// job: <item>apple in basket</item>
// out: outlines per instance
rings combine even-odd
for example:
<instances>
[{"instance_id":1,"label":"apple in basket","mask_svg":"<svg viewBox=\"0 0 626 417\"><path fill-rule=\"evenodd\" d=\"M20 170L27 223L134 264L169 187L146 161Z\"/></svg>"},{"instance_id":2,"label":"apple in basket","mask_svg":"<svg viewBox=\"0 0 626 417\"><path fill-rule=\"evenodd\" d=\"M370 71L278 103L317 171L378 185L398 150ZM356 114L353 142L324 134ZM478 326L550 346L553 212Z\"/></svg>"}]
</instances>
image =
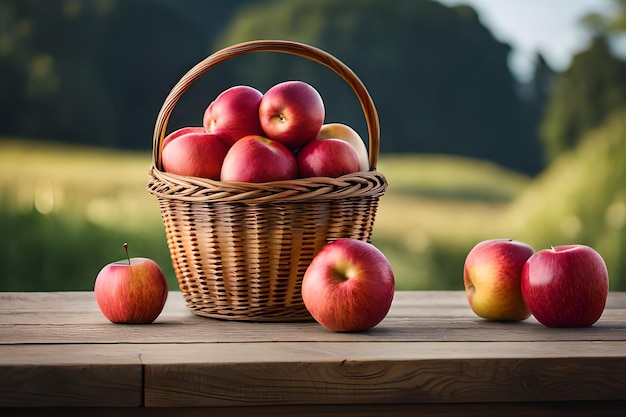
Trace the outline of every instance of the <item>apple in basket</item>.
<instances>
[{"instance_id":1,"label":"apple in basket","mask_svg":"<svg viewBox=\"0 0 626 417\"><path fill-rule=\"evenodd\" d=\"M345 124L339 123L331 123L327 124L324 124L318 133L317 139L341 139L351 144L357 152L360 166L360 171L368 171L370 167L369 164L369 154L366 146L359 134L351 127Z\"/></svg>"},{"instance_id":2,"label":"apple in basket","mask_svg":"<svg viewBox=\"0 0 626 417\"><path fill-rule=\"evenodd\" d=\"M575 244L561 246L540 250L527 260L523 271L521 285L523 297L534 317L542 324L548 327L584 327L593 325L601 316L604 310L609 290L609 279L606 265L601 255L594 249L585 245Z\"/></svg>"},{"instance_id":3,"label":"apple in basket","mask_svg":"<svg viewBox=\"0 0 626 417\"><path fill-rule=\"evenodd\" d=\"M198 177L219 180L224 159L229 149L228 145L224 142L216 135L208 133L190 132L192 133L185 133L171 140L162 150L162 161L163 169L167 172L180 175Z\"/></svg>"},{"instance_id":4,"label":"apple in basket","mask_svg":"<svg viewBox=\"0 0 626 417\"><path fill-rule=\"evenodd\" d=\"M300 177L331 177L335 178L347 174L358 172L360 169L359 158L357 152L352 145L345 141L338 139L313 139L304 145L298 152L297 157L299 172Z\"/></svg>"},{"instance_id":5,"label":"apple in basket","mask_svg":"<svg viewBox=\"0 0 626 417\"><path fill-rule=\"evenodd\" d=\"M187 133L205 133L204 127L189 126L187 127L183 127L176 130L167 135L164 139L162 145L162 149L173 140L178 137L183 135Z\"/></svg>"},{"instance_id":6,"label":"apple in basket","mask_svg":"<svg viewBox=\"0 0 626 417\"><path fill-rule=\"evenodd\" d=\"M130 258L128 254L128 245L124 243L127 259L122 260L105 265L97 275L94 287L94 295L100 310L107 319L114 323L152 323L160 314L168 297L168 285L163 272L159 265L152 259L136 257Z\"/></svg>"},{"instance_id":7,"label":"apple in basket","mask_svg":"<svg viewBox=\"0 0 626 417\"><path fill-rule=\"evenodd\" d=\"M335 332L344 332L363 331L374 327L385 318L392 304L395 288L394 274L391 266L384 254L371 243L351 238L343 238L324 245L312 260L303 277L301 291L303 301L308 311L318 323Z\"/></svg>"},{"instance_id":8,"label":"apple in basket","mask_svg":"<svg viewBox=\"0 0 626 417\"><path fill-rule=\"evenodd\" d=\"M298 175L298 169L295 155L280 142L256 135L251 135L240 139L230 148L224 159L221 172L221 181L230 182L245 182L256 183L295 179Z\"/></svg>"},{"instance_id":9,"label":"apple in basket","mask_svg":"<svg viewBox=\"0 0 626 417\"><path fill-rule=\"evenodd\" d=\"M525 262L534 253L534 249L526 243L510 239L491 239L477 243L469 252L465 260L463 272L464 285L468 302L473 312L480 317L490 320L515 321L525 320L530 316L530 312L523 299L521 287L522 272Z\"/></svg>"},{"instance_id":10,"label":"apple in basket","mask_svg":"<svg viewBox=\"0 0 626 417\"><path fill-rule=\"evenodd\" d=\"M203 120L203 125L206 131L217 135L230 146L242 137L250 135L263 135L263 131L259 117L259 108L263 94L253 87L242 85L237 85L229 88L220 93L214 101L209 104L204 113Z\"/></svg>"},{"instance_id":11,"label":"apple in basket","mask_svg":"<svg viewBox=\"0 0 626 417\"><path fill-rule=\"evenodd\" d=\"M271 139L279 141L293 151L297 150L303 145L316 137L322 126L325 115L324 103L318 91L308 83L301 81L286 81L275 85L266 91L261 100L259 111L260 123L266 136Z\"/></svg>"}]
</instances>

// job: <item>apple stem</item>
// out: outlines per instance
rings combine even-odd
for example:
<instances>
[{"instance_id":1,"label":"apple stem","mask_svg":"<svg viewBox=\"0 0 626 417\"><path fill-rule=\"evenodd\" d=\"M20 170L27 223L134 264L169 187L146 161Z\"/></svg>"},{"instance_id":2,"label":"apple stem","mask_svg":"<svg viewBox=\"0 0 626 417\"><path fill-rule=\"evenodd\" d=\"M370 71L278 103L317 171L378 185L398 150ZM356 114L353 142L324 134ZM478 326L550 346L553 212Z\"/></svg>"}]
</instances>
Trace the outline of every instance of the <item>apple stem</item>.
<instances>
[{"instance_id":1,"label":"apple stem","mask_svg":"<svg viewBox=\"0 0 626 417\"><path fill-rule=\"evenodd\" d=\"M130 258L128 250L128 243L124 243L123 246L126 252L127 257L129 265L131 265Z\"/></svg>"}]
</instances>

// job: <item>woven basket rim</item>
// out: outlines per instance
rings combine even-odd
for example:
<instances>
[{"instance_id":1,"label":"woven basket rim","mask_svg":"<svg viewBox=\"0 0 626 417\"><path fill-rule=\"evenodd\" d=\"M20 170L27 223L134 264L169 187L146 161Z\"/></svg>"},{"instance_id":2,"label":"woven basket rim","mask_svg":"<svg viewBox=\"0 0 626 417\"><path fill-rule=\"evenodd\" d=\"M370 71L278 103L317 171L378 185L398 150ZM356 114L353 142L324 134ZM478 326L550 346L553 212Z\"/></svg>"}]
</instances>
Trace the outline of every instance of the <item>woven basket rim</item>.
<instances>
[{"instance_id":1,"label":"woven basket rim","mask_svg":"<svg viewBox=\"0 0 626 417\"><path fill-rule=\"evenodd\" d=\"M257 203L283 201L313 201L373 196L381 196L387 188L387 182L384 176L378 171L359 172L335 178L325 177L314 177L262 183L224 182L196 177L182 176L161 171L151 168L148 186L149 192L159 198L187 201L222 202L234 202Z\"/></svg>"}]
</instances>

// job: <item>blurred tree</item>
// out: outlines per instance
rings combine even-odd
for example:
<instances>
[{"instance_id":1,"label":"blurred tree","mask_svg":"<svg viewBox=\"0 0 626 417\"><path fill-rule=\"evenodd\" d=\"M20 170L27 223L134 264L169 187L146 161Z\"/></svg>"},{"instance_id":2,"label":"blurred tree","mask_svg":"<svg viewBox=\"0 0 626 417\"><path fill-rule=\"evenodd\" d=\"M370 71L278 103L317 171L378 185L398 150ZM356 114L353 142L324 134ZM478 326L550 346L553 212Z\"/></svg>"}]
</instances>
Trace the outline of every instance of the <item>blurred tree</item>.
<instances>
[{"instance_id":1,"label":"blurred tree","mask_svg":"<svg viewBox=\"0 0 626 417\"><path fill-rule=\"evenodd\" d=\"M542 137L544 142L546 157L550 160L565 150L574 148L584 134L600 125L615 111L626 106L626 62L617 58L612 54L606 38L602 36L596 36L588 49L575 55L569 68L558 77L554 93L549 102L541 128Z\"/></svg>"},{"instance_id":2,"label":"blurred tree","mask_svg":"<svg viewBox=\"0 0 626 417\"><path fill-rule=\"evenodd\" d=\"M147 0L53 0L42 2L35 0L0 0L1 28L0 35L0 108L4 116L0 124L0 133L127 148L147 148L150 144L151 133L160 104L175 81L206 51L207 40L183 17L164 4Z\"/></svg>"},{"instance_id":3,"label":"blurred tree","mask_svg":"<svg viewBox=\"0 0 626 417\"><path fill-rule=\"evenodd\" d=\"M583 17L582 22L588 29L597 34L610 35L618 34L626 30L626 0L613 0L615 11L609 14L601 14L596 12L590 13Z\"/></svg>"},{"instance_id":4,"label":"blurred tree","mask_svg":"<svg viewBox=\"0 0 626 417\"><path fill-rule=\"evenodd\" d=\"M601 125L614 112L626 106L626 62L615 56L611 49L610 38L626 30L626 0L615 0L617 12L607 16L594 13L588 15L581 21L594 35L588 48L574 56L569 68L558 75L554 92L551 96L541 126L541 136L546 157L549 161L565 150L574 148L585 133Z\"/></svg>"},{"instance_id":5,"label":"blurred tree","mask_svg":"<svg viewBox=\"0 0 626 417\"><path fill-rule=\"evenodd\" d=\"M433 1L401 0L390 2L356 0L336 1L276 0L262 5L242 8L215 48L251 39L278 38L297 40L319 47L339 57L356 72L368 88L378 108L382 126L381 151L386 152L421 152L458 154L488 159L518 170L533 173L540 169L541 149L533 126L528 126L523 102L516 92L516 83L507 65L510 47L497 41L481 22L474 10L466 6L450 8ZM305 80L317 87L328 105L327 113L330 119L358 126L361 121L358 104L343 95L340 83L327 76L325 72L288 57L262 56L243 61L232 67L232 72L241 81L265 87L281 78L296 78Z\"/></svg>"},{"instance_id":6,"label":"blurred tree","mask_svg":"<svg viewBox=\"0 0 626 417\"><path fill-rule=\"evenodd\" d=\"M546 106L552 95L558 74L551 68L541 53L537 53L535 59L533 76L528 82L520 83L519 88L520 94L524 101L526 125L532 130L528 134L534 136L535 143L541 143L540 130L540 126L544 117ZM537 151L540 156L542 165L546 165L547 161L542 151Z\"/></svg>"}]
</instances>

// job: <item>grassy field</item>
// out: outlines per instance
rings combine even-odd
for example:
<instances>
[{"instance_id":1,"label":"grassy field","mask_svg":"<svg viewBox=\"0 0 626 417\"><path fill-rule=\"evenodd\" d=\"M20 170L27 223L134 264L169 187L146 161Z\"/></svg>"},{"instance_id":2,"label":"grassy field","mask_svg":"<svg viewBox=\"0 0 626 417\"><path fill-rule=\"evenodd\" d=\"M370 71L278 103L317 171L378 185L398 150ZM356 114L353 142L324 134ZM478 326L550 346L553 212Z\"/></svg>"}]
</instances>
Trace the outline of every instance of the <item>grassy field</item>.
<instances>
[{"instance_id":1,"label":"grassy field","mask_svg":"<svg viewBox=\"0 0 626 417\"><path fill-rule=\"evenodd\" d=\"M129 242L131 256L144 256L156 259L164 268L173 290L176 286L156 199L146 191L150 154L146 152L121 152L24 141L0 140L0 227L4 236L0 247L0 291L88 290L92 288L96 274L104 264L124 257L122 243ZM498 220L510 201L527 187L529 178L483 162L443 156L382 155L378 169L388 178L389 190L381 199L375 225L373 242L387 255L395 271L398 289L462 289L462 263L467 252L478 240L502 235L506 229Z\"/></svg>"}]
</instances>

